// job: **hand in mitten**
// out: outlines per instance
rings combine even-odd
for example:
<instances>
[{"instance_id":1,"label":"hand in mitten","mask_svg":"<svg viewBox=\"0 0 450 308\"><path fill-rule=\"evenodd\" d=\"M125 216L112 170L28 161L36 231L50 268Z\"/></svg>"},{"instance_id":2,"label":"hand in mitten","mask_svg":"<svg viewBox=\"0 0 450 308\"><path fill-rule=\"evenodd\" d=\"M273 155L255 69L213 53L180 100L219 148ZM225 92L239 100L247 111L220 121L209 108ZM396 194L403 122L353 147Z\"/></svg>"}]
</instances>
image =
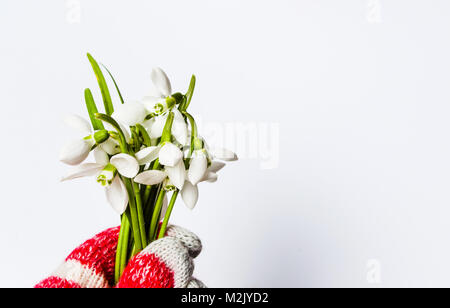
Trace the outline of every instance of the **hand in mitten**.
<instances>
[{"instance_id":1,"label":"hand in mitten","mask_svg":"<svg viewBox=\"0 0 450 308\"><path fill-rule=\"evenodd\" d=\"M39 288L108 288L112 287L123 288L200 288L205 287L203 283L192 277L194 267L193 260L200 252L202 248L201 241L194 233L173 225L168 227L165 237L153 242L137 255L130 260L123 273L119 282L114 286L114 272L117 243L120 227L108 229L87 241L77 248L68 256L63 264L49 277L45 279L34 287Z\"/></svg>"}]
</instances>

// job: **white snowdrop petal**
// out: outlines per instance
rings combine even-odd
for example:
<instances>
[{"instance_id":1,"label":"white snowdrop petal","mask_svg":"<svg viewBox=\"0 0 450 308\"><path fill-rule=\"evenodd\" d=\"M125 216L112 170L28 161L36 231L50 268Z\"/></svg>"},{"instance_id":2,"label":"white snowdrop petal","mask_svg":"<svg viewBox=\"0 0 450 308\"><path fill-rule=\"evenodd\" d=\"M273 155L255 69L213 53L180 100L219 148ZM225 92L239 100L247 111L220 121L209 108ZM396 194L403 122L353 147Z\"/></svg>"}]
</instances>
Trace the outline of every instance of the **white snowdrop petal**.
<instances>
[{"instance_id":1,"label":"white snowdrop petal","mask_svg":"<svg viewBox=\"0 0 450 308\"><path fill-rule=\"evenodd\" d=\"M155 104L159 102L164 100L165 99L159 96L146 96L142 99L142 103L145 105L146 104Z\"/></svg>"},{"instance_id":2,"label":"white snowdrop petal","mask_svg":"<svg viewBox=\"0 0 450 308\"><path fill-rule=\"evenodd\" d=\"M124 134L125 136L126 141L129 142L131 138L130 135L130 128L126 126L116 119L114 119L118 122L119 126ZM109 131L117 131L115 127L110 124L106 122L103 122L105 129ZM111 137L110 140L112 139Z\"/></svg>"},{"instance_id":3,"label":"white snowdrop petal","mask_svg":"<svg viewBox=\"0 0 450 308\"><path fill-rule=\"evenodd\" d=\"M136 102L130 102L128 103L122 104L117 107L112 115L113 118L119 122L123 123L125 125L129 126L133 126L144 121L146 114L146 110L143 104Z\"/></svg>"},{"instance_id":4,"label":"white snowdrop petal","mask_svg":"<svg viewBox=\"0 0 450 308\"><path fill-rule=\"evenodd\" d=\"M213 161L212 160L211 165L208 169L208 171L215 173L216 173L224 168L227 165L223 162L215 161Z\"/></svg>"},{"instance_id":5,"label":"white snowdrop petal","mask_svg":"<svg viewBox=\"0 0 450 308\"><path fill-rule=\"evenodd\" d=\"M173 167L166 166L165 169L166 173L168 176L172 184L176 187L181 190L183 187L186 180L186 172L184 164L185 163L181 160Z\"/></svg>"},{"instance_id":6,"label":"white snowdrop petal","mask_svg":"<svg viewBox=\"0 0 450 308\"><path fill-rule=\"evenodd\" d=\"M75 167L71 170L68 173L68 174L61 179L62 182L65 181L83 177L93 176L99 173L104 167L104 165L96 163L86 163Z\"/></svg>"},{"instance_id":7,"label":"white snowdrop petal","mask_svg":"<svg viewBox=\"0 0 450 308\"><path fill-rule=\"evenodd\" d=\"M115 130L114 126L113 126L107 122L102 122L104 126L105 130L110 131L115 131Z\"/></svg>"},{"instance_id":8,"label":"white snowdrop petal","mask_svg":"<svg viewBox=\"0 0 450 308\"><path fill-rule=\"evenodd\" d=\"M152 96L146 96L141 101L148 113L152 113L155 112L155 104L159 103L164 101L164 98Z\"/></svg>"},{"instance_id":9,"label":"white snowdrop petal","mask_svg":"<svg viewBox=\"0 0 450 308\"><path fill-rule=\"evenodd\" d=\"M96 163L101 165L106 166L109 162L109 158L108 153L107 153L102 149L98 147L94 149L94 156Z\"/></svg>"},{"instance_id":10,"label":"white snowdrop petal","mask_svg":"<svg viewBox=\"0 0 450 308\"><path fill-rule=\"evenodd\" d=\"M120 215L124 213L127 207L128 203L128 194L125 186L117 175L111 184L105 188L106 196L107 200L115 211Z\"/></svg>"},{"instance_id":11,"label":"white snowdrop petal","mask_svg":"<svg viewBox=\"0 0 450 308\"><path fill-rule=\"evenodd\" d=\"M84 135L82 136L85 137L93 132L92 131L91 126L89 122L85 119L77 115L73 114L72 114L70 115L69 115L64 118L64 122L70 127Z\"/></svg>"},{"instance_id":12,"label":"white snowdrop petal","mask_svg":"<svg viewBox=\"0 0 450 308\"><path fill-rule=\"evenodd\" d=\"M119 121L118 122L118 123L122 131L123 132L127 143L129 143L131 139L131 131L129 126L126 126Z\"/></svg>"},{"instance_id":13,"label":"white snowdrop petal","mask_svg":"<svg viewBox=\"0 0 450 308\"><path fill-rule=\"evenodd\" d=\"M143 149L135 154L135 156L141 166L152 162L158 158L160 147L155 146L151 146Z\"/></svg>"},{"instance_id":14,"label":"white snowdrop petal","mask_svg":"<svg viewBox=\"0 0 450 308\"><path fill-rule=\"evenodd\" d=\"M165 72L160 68L155 68L152 70L151 77L152 81L154 85L160 93L166 97L171 95L172 90L170 81Z\"/></svg>"},{"instance_id":15,"label":"white snowdrop petal","mask_svg":"<svg viewBox=\"0 0 450 308\"><path fill-rule=\"evenodd\" d=\"M167 142L160 150L159 154L159 158L160 164L164 165L165 166L173 167L179 163L182 159L183 158L183 154L181 150L176 146L169 142Z\"/></svg>"},{"instance_id":16,"label":"white snowdrop petal","mask_svg":"<svg viewBox=\"0 0 450 308\"><path fill-rule=\"evenodd\" d=\"M157 170L148 170L150 171L145 171L137 175L134 179L135 182L140 184L149 185L155 185L161 183L167 176L165 172Z\"/></svg>"},{"instance_id":17,"label":"white snowdrop petal","mask_svg":"<svg viewBox=\"0 0 450 308\"><path fill-rule=\"evenodd\" d=\"M98 146L100 148L105 152L110 155L114 155L120 153L120 147L118 143L113 138L109 138L108 140L102 143Z\"/></svg>"},{"instance_id":18,"label":"white snowdrop petal","mask_svg":"<svg viewBox=\"0 0 450 308\"><path fill-rule=\"evenodd\" d=\"M196 154L191 160L189 169L188 174L188 178L190 182L194 185L196 185L202 180L205 175L207 168L207 159L205 155L203 154Z\"/></svg>"},{"instance_id":19,"label":"white snowdrop petal","mask_svg":"<svg viewBox=\"0 0 450 308\"><path fill-rule=\"evenodd\" d=\"M188 142L188 129L186 123L182 122L174 122L172 128L172 134L178 142L182 145L186 145Z\"/></svg>"},{"instance_id":20,"label":"white snowdrop petal","mask_svg":"<svg viewBox=\"0 0 450 308\"><path fill-rule=\"evenodd\" d=\"M88 156L90 151L93 144L93 140L78 139L69 142L64 145L60 152L59 156L59 160L64 163L71 165L77 165L84 161Z\"/></svg>"},{"instance_id":21,"label":"white snowdrop petal","mask_svg":"<svg viewBox=\"0 0 450 308\"><path fill-rule=\"evenodd\" d=\"M167 115L161 115L163 116L159 116L152 119L151 125L149 128L149 134L152 139L160 138L162 135L167 119Z\"/></svg>"},{"instance_id":22,"label":"white snowdrop petal","mask_svg":"<svg viewBox=\"0 0 450 308\"><path fill-rule=\"evenodd\" d=\"M146 119L143 123L142 121L142 125L147 131L148 132L149 132L155 121L155 118L151 118L147 120Z\"/></svg>"},{"instance_id":23,"label":"white snowdrop petal","mask_svg":"<svg viewBox=\"0 0 450 308\"><path fill-rule=\"evenodd\" d=\"M216 158L225 161L234 161L238 160L238 159L237 155L233 152L229 150L222 148L215 148L210 150L211 154Z\"/></svg>"},{"instance_id":24,"label":"white snowdrop petal","mask_svg":"<svg viewBox=\"0 0 450 308\"><path fill-rule=\"evenodd\" d=\"M189 209L193 209L196 205L197 204L199 195L198 188L196 185L192 185L189 181L186 181L182 190L181 191L181 195L183 200L185 204Z\"/></svg>"},{"instance_id":25,"label":"white snowdrop petal","mask_svg":"<svg viewBox=\"0 0 450 308\"><path fill-rule=\"evenodd\" d=\"M218 178L218 175L216 173L212 172L206 172L208 173L204 176L200 182L207 182L212 183L217 182Z\"/></svg>"},{"instance_id":26,"label":"white snowdrop petal","mask_svg":"<svg viewBox=\"0 0 450 308\"><path fill-rule=\"evenodd\" d=\"M164 218L167 211L169 202L167 196L167 194L164 195L163 203L160 216L160 222Z\"/></svg>"},{"instance_id":27,"label":"white snowdrop petal","mask_svg":"<svg viewBox=\"0 0 450 308\"><path fill-rule=\"evenodd\" d=\"M155 97L161 99L166 97L153 85L150 89L148 93L148 96Z\"/></svg>"},{"instance_id":28,"label":"white snowdrop petal","mask_svg":"<svg viewBox=\"0 0 450 308\"><path fill-rule=\"evenodd\" d=\"M128 178L133 178L138 174L139 170L139 164L137 160L132 156L128 154L122 153L114 156L110 159L111 164L115 166L120 174Z\"/></svg>"},{"instance_id":29,"label":"white snowdrop petal","mask_svg":"<svg viewBox=\"0 0 450 308\"><path fill-rule=\"evenodd\" d=\"M186 145L188 142L188 127L182 115L178 109L174 108L172 111L174 114L174 121L172 127L172 133L176 140L182 145Z\"/></svg>"}]
</instances>

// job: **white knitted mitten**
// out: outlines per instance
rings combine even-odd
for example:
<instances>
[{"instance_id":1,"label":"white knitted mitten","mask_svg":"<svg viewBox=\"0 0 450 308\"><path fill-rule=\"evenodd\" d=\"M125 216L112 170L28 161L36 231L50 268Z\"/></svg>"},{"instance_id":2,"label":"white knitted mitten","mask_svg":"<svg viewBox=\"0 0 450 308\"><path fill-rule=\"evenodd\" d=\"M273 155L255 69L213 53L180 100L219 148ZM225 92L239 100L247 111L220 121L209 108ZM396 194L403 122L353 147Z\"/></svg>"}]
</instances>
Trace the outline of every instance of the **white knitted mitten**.
<instances>
[{"instance_id":1,"label":"white knitted mitten","mask_svg":"<svg viewBox=\"0 0 450 308\"><path fill-rule=\"evenodd\" d=\"M131 260L127 266L117 287L122 288L134 288L138 287L151 288L168 288L172 287L179 288L204 288L205 286L202 282L192 277L194 266L193 259L201 252L202 246L200 239L193 233L183 228L173 225L168 227L165 237L153 242L140 253Z\"/></svg>"}]
</instances>

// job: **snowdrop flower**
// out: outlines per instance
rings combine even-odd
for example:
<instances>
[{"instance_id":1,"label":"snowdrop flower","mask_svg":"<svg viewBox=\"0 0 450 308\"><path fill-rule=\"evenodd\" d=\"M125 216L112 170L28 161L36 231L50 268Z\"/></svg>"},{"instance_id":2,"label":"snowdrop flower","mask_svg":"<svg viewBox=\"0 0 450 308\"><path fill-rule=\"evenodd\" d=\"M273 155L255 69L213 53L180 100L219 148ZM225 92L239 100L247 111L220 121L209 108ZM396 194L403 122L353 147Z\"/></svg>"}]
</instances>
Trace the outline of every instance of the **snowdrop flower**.
<instances>
[{"instance_id":1,"label":"snowdrop flower","mask_svg":"<svg viewBox=\"0 0 450 308\"><path fill-rule=\"evenodd\" d=\"M116 154L120 152L120 147L118 141L115 140L111 138L108 140L104 143L103 142L102 146L107 145L114 148L115 153L112 153L108 152L109 148L103 148L108 154L112 155ZM130 126L125 126L123 123L116 119L115 119L117 123L121 129L124 135L126 141L128 144L131 140L131 131L129 127ZM116 131L115 127L108 123L104 122L105 129L109 131Z\"/></svg>"},{"instance_id":2,"label":"snowdrop flower","mask_svg":"<svg viewBox=\"0 0 450 308\"><path fill-rule=\"evenodd\" d=\"M184 118L180 111L176 108L173 108L172 111L174 115L174 121L172 127L172 131L171 129L172 134L179 143L184 146L188 143L188 128Z\"/></svg>"},{"instance_id":3,"label":"snowdrop flower","mask_svg":"<svg viewBox=\"0 0 450 308\"><path fill-rule=\"evenodd\" d=\"M221 148L214 148L210 150L207 151L215 158L224 161L230 161L228 162L237 161L238 159L238 155L233 152L227 149Z\"/></svg>"},{"instance_id":4,"label":"snowdrop flower","mask_svg":"<svg viewBox=\"0 0 450 308\"><path fill-rule=\"evenodd\" d=\"M206 171L204 176L201 180L200 182L208 182L212 183L217 181L218 179L218 177L217 172L224 168L226 165L225 163L217 161L213 161L210 166Z\"/></svg>"},{"instance_id":5,"label":"snowdrop flower","mask_svg":"<svg viewBox=\"0 0 450 308\"><path fill-rule=\"evenodd\" d=\"M148 185L154 185L159 184L167 180L165 187L169 186L172 184L181 191L181 195L185 204L188 208L193 209L197 203L199 194L197 185L193 185L190 181L185 181L181 184L183 177L182 173L184 168L184 164L180 163L181 165L177 171L173 170L167 169L167 166L164 171L157 170L153 170L145 171L135 177L134 181L141 184Z\"/></svg>"},{"instance_id":6,"label":"snowdrop flower","mask_svg":"<svg viewBox=\"0 0 450 308\"><path fill-rule=\"evenodd\" d=\"M124 184L121 179L116 175L119 174L128 178L132 178L136 176L139 171L139 164L135 158L127 154L118 154L114 156L109 160L108 154L104 151L100 149L95 149L94 152L96 163L86 163L78 166L69 172L61 181L65 181L83 177L96 176L99 183L105 187L106 195L108 201L116 212L121 215L125 212L128 204L128 193Z\"/></svg>"},{"instance_id":7,"label":"snowdrop flower","mask_svg":"<svg viewBox=\"0 0 450 308\"><path fill-rule=\"evenodd\" d=\"M164 71L159 68L154 68L152 71L151 76L154 87L151 95L143 98L142 102L148 112L157 115L143 124L149 130L149 134L152 139L156 139L161 137L165 123L167 119L167 115L166 111L171 110L174 112L174 122L172 128L172 133L176 140L182 145L186 145L188 141L188 132L187 125L180 111L175 106L177 101L171 96L172 92L170 81Z\"/></svg>"},{"instance_id":8,"label":"snowdrop flower","mask_svg":"<svg viewBox=\"0 0 450 308\"><path fill-rule=\"evenodd\" d=\"M190 165L188 173L188 178L190 182L194 185L197 185L204 177L206 173L208 166L207 168L208 163L205 151L203 150L198 150L196 151L195 151L192 158L191 157Z\"/></svg>"},{"instance_id":9,"label":"snowdrop flower","mask_svg":"<svg viewBox=\"0 0 450 308\"><path fill-rule=\"evenodd\" d=\"M140 164L140 165L144 165L152 162L158 158L159 158L159 163L167 167L174 167L180 162L182 162L183 152L175 145L169 142L167 142L162 145L158 146L148 147L143 149L137 153L136 152L136 157Z\"/></svg>"},{"instance_id":10,"label":"snowdrop flower","mask_svg":"<svg viewBox=\"0 0 450 308\"><path fill-rule=\"evenodd\" d=\"M118 122L123 124L126 126L134 126L137 124L143 123L147 114L145 107L141 103L137 102L127 102L129 103L122 104L116 108L114 112L111 116Z\"/></svg>"},{"instance_id":11,"label":"snowdrop flower","mask_svg":"<svg viewBox=\"0 0 450 308\"><path fill-rule=\"evenodd\" d=\"M166 180L165 186L169 190L171 185L172 185L179 189L183 200L185 204L189 209L193 209L196 205L198 201L199 195L198 185L191 182L185 174L186 172L184 167L184 163L180 162L176 167L167 167L163 170L151 170L145 171L137 175L133 180L137 183L145 185L154 185L162 183ZM226 164L222 162L212 162L210 167L206 169L202 178L197 182L213 182L217 181L217 172L221 170ZM202 159L199 154L199 159ZM197 170L197 167L193 168Z\"/></svg>"},{"instance_id":12,"label":"snowdrop flower","mask_svg":"<svg viewBox=\"0 0 450 308\"><path fill-rule=\"evenodd\" d=\"M172 89L170 81L165 72L160 68L153 68L151 74L151 78L154 86L152 90L150 95L143 98L142 102L146 108L149 113L161 114L175 103L174 98L170 99L170 95L172 94Z\"/></svg>"},{"instance_id":13,"label":"snowdrop flower","mask_svg":"<svg viewBox=\"0 0 450 308\"><path fill-rule=\"evenodd\" d=\"M59 154L59 159L63 162L70 165L78 165L86 159L95 143L94 139L90 137L92 134L92 130L90 125L88 121L81 117L77 115L68 115L64 120L67 125L80 133L82 137L68 142L63 146Z\"/></svg>"},{"instance_id":14,"label":"snowdrop flower","mask_svg":"<svg viewBox=\"0 0 450 308\"><path fill-rule=\"evenodd\" d=\"M186 181L186 182L183 189L181 190L181 194L183 201L188 208L192 210L196 205L198 201L199 195L198 186L193 184L188 181Z\"/></svg>"},{"instance_id":15,"label":"snowdrop flower","mask_svg":"<svg viewBox=\"0 0 450 308\"><path fill-rule=\"evenodd\" d=\"M134 179L135 182L141 184L149 186L159 184L168 179L170 180L170 185L166 184L165 186L169 186L173 185L180 190L182 190L186 180L186 171L183 160L180 160L174 167L165 166L164 170L151 170L145 171L137 175Z\"/></svg>"},{"instance_id":16,"label":"snowdrop flower","mask_svg":"<svg viewBox=\"0 0 450 308\"><path fill-rule=\"evenodd\" d=\"M110 155L114 155L120 153L120 147L118 142L112 138L109 138L109 139L102 143L99 147L108 154Z\"/></svg>"},{"instance_id":17,"label":"snowdrop flower","mask_svg":"<svg viewBox=\"0 0 450 308\"><path fill-rule=\"evenodd\" d=\"M70 165L77 165L83 162L87 157L94 146L96 145L111 155L117 154L120 151L118 143L112 138L111 139L108 130L101 130L94 132L93 131L88 121L81 117L76 115L70 115L65 118L66 124L79 132L82 137L68 142L62 148L59 155L60 161Z\"/></svg>"},{"instance_id":18,"label":"snowdrop flower","mask_svg":"<svg viewBox=\"0 0 450 308\"><path fill-rule=\"evenodd\" d=\"M159 160L160 164L161 164L168 167L173 167L179 163L180 162L182 162L183 154L181 150L176 146L170 142L166 142L161 148L159 152Z\"/></svg>"},{"instance_id":19,"label":"snowdrop flower","mask_svg":"<svg viewBox=\"0 0 450 308\"><path fill-rule=\"evenodd\" d=\"M60 151L59 158L60 161L69 165L77 165L81 163L86 159L90 152L93 145L94 145L94 141L90 138L88 139L78 139L67 142Z\"/></svg>"},{"instance_id":20,"label":"snowdrop flower","mask_svg":"<svg viewBox=\"0 0 450 308\"><path fill-rule=\"evenodd\" d=\"M196 205L198 201L199 196L199 192L197 183L192 182L191 177L188 178L190 179L186 181L181 191L181 195L184 203L189 209L193 209ZM217 173L219 171L226 165L222 162L213 161L210 167L206 169L202 178L198 182L198 183L203 182L216 182L218 178ZM197 164L201 166L202 171L203 169L203 161ZM191 171L192 165L192 160L189 172ZM194 167L196 169L200 167Z\"/></svg>"},{"instance_id":21,"label":"snowdrop flower","mask_svg":"<svg viewBox=\"0 0 450 308\"><path fill-rule=\"evenodd\" d=\"M179 144L184 145L188 144L188 127L183 116L179 110L175 107L171 110L174 115L174 119L171 132ZM168 113L165 114L151 118L151 119L142 124L147 128L150 138L156 139L161 137L168 117Z\"/></svg>"}]
</instances>

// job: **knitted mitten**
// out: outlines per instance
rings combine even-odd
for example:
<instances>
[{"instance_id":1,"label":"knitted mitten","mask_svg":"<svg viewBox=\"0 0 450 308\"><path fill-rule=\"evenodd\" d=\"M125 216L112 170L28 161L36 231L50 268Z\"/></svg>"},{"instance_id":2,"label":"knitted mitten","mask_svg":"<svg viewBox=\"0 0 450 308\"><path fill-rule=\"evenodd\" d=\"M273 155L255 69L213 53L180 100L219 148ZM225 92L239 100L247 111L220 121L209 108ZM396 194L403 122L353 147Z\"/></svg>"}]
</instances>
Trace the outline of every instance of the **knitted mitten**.
<instances>
[{"instance_id":1,"label":"knitted mitten","mask_svg":"<svg viewBox=\"0 0 450 308\"><path fill-rule=\"evenodd\" d=\"M192 277L194 267L193 260L200 252L202 247L200 239L195 234L180 227L172 226L167 227L166 237L153 242L140 253L131 259L125 269L119 282L115 287L120 288L184 288L188 287L197 288L205 287L203 283ZM34 287L38 288L107 288L114 287L114 269L117 244L120 227L115 227L98 234L78 247L68 256L63 264L49 277L45 279Z\"/></svg>"}]
</instances>

